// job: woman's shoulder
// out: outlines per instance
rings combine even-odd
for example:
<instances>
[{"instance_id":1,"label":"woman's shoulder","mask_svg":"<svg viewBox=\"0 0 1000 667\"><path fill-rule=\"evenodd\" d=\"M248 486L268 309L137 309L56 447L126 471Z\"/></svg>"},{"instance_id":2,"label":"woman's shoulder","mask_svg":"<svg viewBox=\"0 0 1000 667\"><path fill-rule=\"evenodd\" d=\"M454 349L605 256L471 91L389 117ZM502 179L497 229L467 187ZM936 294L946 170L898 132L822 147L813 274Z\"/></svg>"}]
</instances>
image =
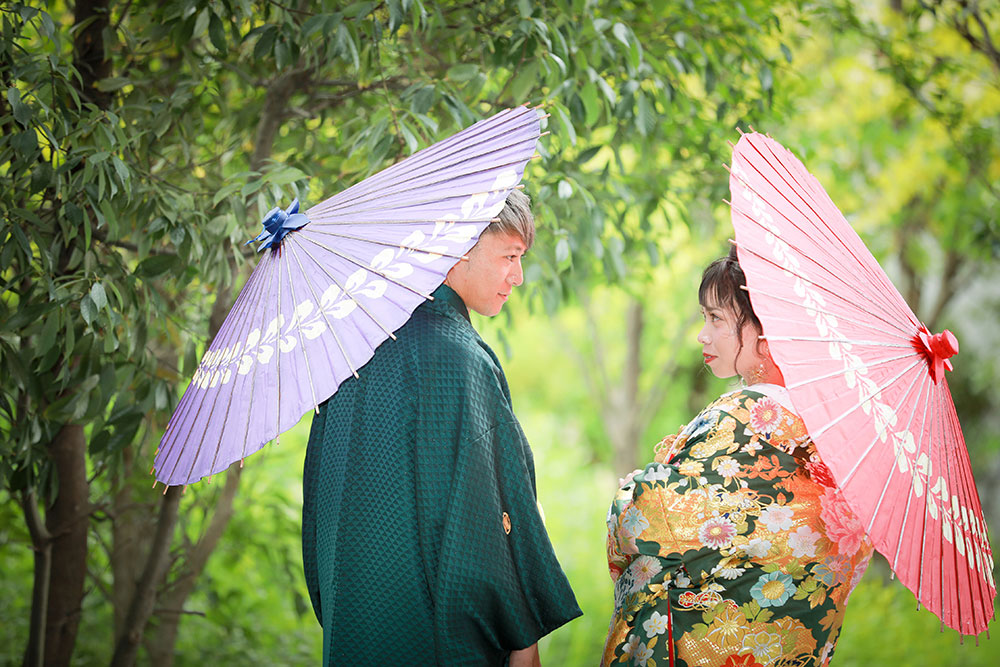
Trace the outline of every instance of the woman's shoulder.
<instances>
[{"instance_id":1,"label":"woman's shoulder","mask_svg":"<svg viewBox=\"0 0 1000 667\"><path fill-rule=\"evenodd\" d=\"M694 441L711 437L712 433L722 428L728 432L737 430L751 437L753 441L761 441L789 454L813 447L803 420L794 412L783 388L778 387L786 396L760 385L756 385L724 393L712 402L679 433L672 449L675 453L684 446Z\"/></svg>"}]
</instances>

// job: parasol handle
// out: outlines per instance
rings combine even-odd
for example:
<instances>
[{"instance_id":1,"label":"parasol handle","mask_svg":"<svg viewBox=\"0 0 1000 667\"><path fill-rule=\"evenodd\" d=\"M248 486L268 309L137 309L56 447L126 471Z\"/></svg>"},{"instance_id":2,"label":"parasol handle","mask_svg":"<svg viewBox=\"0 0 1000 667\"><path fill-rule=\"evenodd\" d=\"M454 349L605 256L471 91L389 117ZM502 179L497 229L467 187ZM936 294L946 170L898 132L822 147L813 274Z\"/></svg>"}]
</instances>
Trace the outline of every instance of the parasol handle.
<instances>
[{"instance_id":1,"label":"parasol handle","mask_svg":"<svg viewBox=\"0 0 1000 667\"><path fill-rule=\"evenodd\" d=\"M958 341L954 334L946 329L937 334L931 334L925 325L920 324L916 338L920 344L919 348L924 354L928 361L930 374L936 385L943 378L945 370L952 371L954 366L948 359L958 353L959 349Z\"/></svg>"}]
</instances>

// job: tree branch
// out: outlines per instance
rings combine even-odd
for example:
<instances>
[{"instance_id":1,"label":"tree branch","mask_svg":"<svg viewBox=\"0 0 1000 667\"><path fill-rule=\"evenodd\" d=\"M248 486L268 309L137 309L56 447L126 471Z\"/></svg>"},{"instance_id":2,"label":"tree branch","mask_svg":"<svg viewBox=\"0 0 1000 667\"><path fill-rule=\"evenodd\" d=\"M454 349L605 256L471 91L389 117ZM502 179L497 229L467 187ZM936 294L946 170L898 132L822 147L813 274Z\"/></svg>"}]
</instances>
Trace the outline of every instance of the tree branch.
<instances>
[{"instance_id":1,"label":"tree branch","mask_svg":"<svg viewBox=\"0 0 1000 667\"><path fill-rule=\"evenodd\" d=\"M22 497L21 504L31 539L34 552L34 573L28 644L25 649L24 662L25 667L39 667L44 664L47 608L51 567L52 538L46 529L38 507L36 492L33 488Z\"/></svg>"},{"instance_id":2,"label":"tree branch","mask_svg":"<svg viewBox=\"0 0 1000 667\"><path fill-rule=\"evenodd\" d=\"M150 548L149 557L132 599L121 636L117 639L115 651L111 661L112 667L125 667L135 664L136 655L146 624L154 606L157 585L162 580L170 554L170 546L177 520L179 504L183 489L177 485L166 488L157 524L157 530Z\"/></svg>"},{"instance_id":3,"label":"tree branch","mask_svg":"<svg viewBox=\"0 0 1000 667\"><path fill-rule=\"evenodd\" d=\"M1000 55L994 46L988 28L979 11L978 3L965 1L960 3L964 11L962 18L957 14L952 15L952 25L959 34L973 49L985 56L996 71L1000 75ZM982 32L982 38L977 38L969 28L968 19L971 15Z\"/></svg>"}]
</instances>

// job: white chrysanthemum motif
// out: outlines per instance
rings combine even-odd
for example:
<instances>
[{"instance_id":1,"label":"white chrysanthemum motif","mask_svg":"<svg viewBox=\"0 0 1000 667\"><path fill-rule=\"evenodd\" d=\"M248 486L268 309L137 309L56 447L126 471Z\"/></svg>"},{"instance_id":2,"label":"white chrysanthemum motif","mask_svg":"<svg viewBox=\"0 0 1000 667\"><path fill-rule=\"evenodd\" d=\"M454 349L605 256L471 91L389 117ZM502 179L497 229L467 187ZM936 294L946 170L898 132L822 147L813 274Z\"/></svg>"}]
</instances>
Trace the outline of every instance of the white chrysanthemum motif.
<instances>
[{"instance_id":1,"label":"white chrysanthemum motif","mask_svg":"<svg viewBox=\"0 0 1000 667\"><path fill-rule=\"evenodd\" d=\"M213 388L231 381L236 374L245 375L251 372L255 364L269 364L275 353L291 353L300 343L299 335L310 341L328 332L334 320L345 319L358 308L360 300L374 301L384 297L388 288L388 280L404 280L414 272L414 261L426 264L436 261L456 246L462 247L472 241L477 233L477 225L452 219L438 221L430 234L416 230L402 240L399 248L386 248L375 255L369 265L371 270L359 268L350 275L343 285L331 284L319 298L319 303L307 298L297 305L289 322L283 315L273 318L262 331L260 327L253 329L246 339L224 349L207 351L193 378L192 384L202 389ZM470 198L471 216L482 208L482 203L474 203L475 196ZM498 176L498 181L518 180L516 172Z\"/></svg>"}]
</instances>

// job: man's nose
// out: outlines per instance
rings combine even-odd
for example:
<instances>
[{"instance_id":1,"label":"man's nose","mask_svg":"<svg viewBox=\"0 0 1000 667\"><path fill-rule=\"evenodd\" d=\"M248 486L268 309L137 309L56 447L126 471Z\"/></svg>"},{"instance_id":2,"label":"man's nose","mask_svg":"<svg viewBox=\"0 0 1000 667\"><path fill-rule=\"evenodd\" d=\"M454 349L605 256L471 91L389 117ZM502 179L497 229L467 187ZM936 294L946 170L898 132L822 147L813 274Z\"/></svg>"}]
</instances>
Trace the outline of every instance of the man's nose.
<instances>
[{"instance_id":1,"label":"man's nose","mask_svg":"<svg viewBox=\"0 0 1000 667\"><path fill-rule=\"evenodd\" d=\"M513 267L508 277L510 284L514 286L520 286L523 282L523 271L520 258L516 259Z\"/></svg>"}]
</instances>

